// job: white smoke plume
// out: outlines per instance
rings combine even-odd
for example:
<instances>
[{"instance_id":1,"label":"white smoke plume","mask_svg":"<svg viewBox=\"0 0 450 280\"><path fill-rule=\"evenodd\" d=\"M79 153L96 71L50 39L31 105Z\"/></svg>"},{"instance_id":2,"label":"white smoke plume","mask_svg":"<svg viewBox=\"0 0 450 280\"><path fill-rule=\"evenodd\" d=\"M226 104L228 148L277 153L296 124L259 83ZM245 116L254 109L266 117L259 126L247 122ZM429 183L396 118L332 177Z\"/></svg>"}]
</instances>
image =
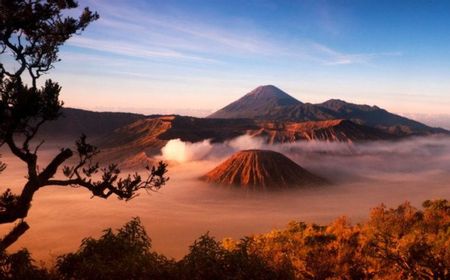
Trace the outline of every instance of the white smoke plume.
<instances>
[{"instance_id":1,"label":"white smoke plume","mask_svg":"<svg viewBox=\"0 0 450 280\"><path fill-rule=\"evenodd\" d=\"M314 141L308 142L304 141L293 143L271 145L265 144L262 138L253 138L247 135L238 137L224 143L212 143L208 140L196 143L184 142L178 139L169 141L162 151L162 159L171 160L183 163L202 161L216 162L218 163L237 151L249 149L265 149L277 151L287 156L302 166L332 179L348 181L357 178L377 178L392 177L391 174L406 176L444 172L450 173L450 138L434 136L411 138L400 141L382 141L362 143L347 143Z\"/></svg>"},{"instance_id":2,"label":"white smoke plume","mask_svg":"<svg viewBox=\"0 0 450 280\"><path fill-rule=\"evenodd\" d=\"M205 140L201 142L193 143L188 142L184 142L179 139L172 139L161 149L163 159L171 161L181 162L179 163L191 161L200 160L207 156L213 148L213 146L210 142L210 140Z\"/></svg>"}]
</instances>

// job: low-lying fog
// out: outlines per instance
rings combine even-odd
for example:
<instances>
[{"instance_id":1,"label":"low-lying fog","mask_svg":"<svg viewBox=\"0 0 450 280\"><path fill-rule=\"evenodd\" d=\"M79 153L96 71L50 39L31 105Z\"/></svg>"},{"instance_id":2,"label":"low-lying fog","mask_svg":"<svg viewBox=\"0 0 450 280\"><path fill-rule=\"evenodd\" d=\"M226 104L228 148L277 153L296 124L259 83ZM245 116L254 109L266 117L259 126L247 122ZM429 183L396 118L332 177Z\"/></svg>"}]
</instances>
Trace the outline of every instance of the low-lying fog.
<instances>
[{"instance_id":1,"label":"low-lying fog","mask_svg":"<svg viewBox=\"0 0 450 280\"><path fill-rule=\"evenodd\" d=\"M395 206L407 200L418 206L426 199L450 198L450 139L442 137L419 138L396 142L381 142L351 145L342 143L309 142L269 146L248 137L241 137L226 144L212 144L208 141L192 144L172 139L164 148L162 158L170 161L169 174L171 178L167 186L156 193L148 195L144 192L132 201L125 202L112 198L108 200L93 198L85 190L65 187L47 187L36 194L28 219L31 229L14 245L13 250L23 247L29 248L36 259L49 261L57 255L77 249L82 238L89 236L99 236L104 228L110 227L117 228L135 216L141 217L157 251L176 258L183 256L192 242L200 235L208 231L217 238L230 237L238 238L244 235L266 232L274 228L282 227L292 220L320 223L327 223L342 215L348 215L354 223L367 218L370 208L383 203L389 206ZM283 153L305 168L334 182L332 186L287 192L247 193L236 189L232 190L207 185L197 179L237 150L251 148L272 149ZM24 167L5 153L2 160L9 164L7 170L0 175L2 188L9 187L18 188L24 180ZM51 148L44 151L47 159L57 151ZM2 225L0 232L6 232L7 228Z\"/></svg>"}]
</instances>

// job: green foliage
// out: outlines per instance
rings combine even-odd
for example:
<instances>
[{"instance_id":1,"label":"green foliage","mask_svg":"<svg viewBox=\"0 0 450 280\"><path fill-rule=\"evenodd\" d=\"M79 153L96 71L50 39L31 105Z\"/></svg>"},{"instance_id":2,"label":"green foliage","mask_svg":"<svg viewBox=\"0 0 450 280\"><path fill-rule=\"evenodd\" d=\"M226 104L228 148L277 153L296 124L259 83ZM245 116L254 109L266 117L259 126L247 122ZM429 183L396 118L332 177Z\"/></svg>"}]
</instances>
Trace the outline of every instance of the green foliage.
<instances>
[{"instance_id":1,"label":"green foliage","mask_svg":"<svg viewBox=\"0 0 450 280\"><path fill-rule=\"evenodd\" d=\"M58 258L57 265L58 272L63 279L168 279L168 269L173 262L151 251L151 242L138 218L134 218L115 233L110 229L105 230L103 235L99 239L87 238L83 240L80 248L77 252L64 255Z\"/></svg>"},{"instance_id":2,"label":"green foliage","mask_svg":"<svg viewBox=\"0 0 450 280\"><path fill-rule=\"evenodd\" d=\"M228 280L251 279L450 279L450 203L446 200L425 201L421 211L406 203L402 204L396 208L388 208L382 205L373 209L367 222L353 226L344 216L326 226L321 226L299 222L291 222L285 229L274 230L269 233L245 237L237 241L230 239L217 241L207 233L201 236L190 246L188 254L178 261L172 260L151 251L151 241L138 218L133 219L116 232L108 228L99 239L88 238L83 241L78 251L59 257L54 271L48 272L35 266L26 250L10 256L3 254L0 265L0 279L170 279L189 279L198 280L209 279Z\"/></svg>"},{"instance_id":3,"label":"green foliage","mask_svg":"<svg viewBox=\"0 0 450 280\"><path fill-rule=\"evenodd\" d=\"M227 250L222 243L217 241L207 233L195 241L191 247L189 252L177 265L177 270L175 274L177 279L195 279L199 280L204 279L279 279L287 279L283 272L278 272L275 268L269 267L266 261L257 255L248 253L247 243L244 240L231 250Z\"/></svg>"},{"instance_id":4,"label":"green foliage","mask_svg":"<svg viewBox=\"0 0 450 280\"><path fill-rule=\"evenodd\" d=\"M65 11L79 7L75 0L45 0L37 1L15 0L0 1L0 53L2 53L8 48L10 52L14 55L19 65L13 72L7 70L1 62L0 65L0 78L4 75L11 77L20 77L24 71L28 72L32 80L33 87L36 88L36 79L53 67L53 63L58 61L58 57L59 47L73 35L78 33L86 28L90 23L98 18L98 15L85 8L81 15L77 18L65 16Z\"/></svg>"},{"instance_id":5,"label":"green foliage","mask_svg":"<svg viewBox=\"0 0 450 280\"><path fill-rule=\"evenodd\" d=\"M180 263L181 272L188 277L193 277L190 279L220 279L225 272L224 261L226 251L220 246L220 244L207 234L205 234L195 241L193 245L190 246L190 251L188 255L186 255Z\"/></svg>"},{"instance_id":6,"label":"green foliage","mask_svg":"<svg viewBox=\"0 0 450 280\"><path fill-rule=\"evenodd\" d=\"M59 99L59 95L61 88L59 85L51 80L47 80L44 86L40 88L27 87L23 83L20 77L18 78L4 79L0 84L0 92L1 96L0 103L0 119L2 122L1 131L5 132L24 133L32 133L31 128L30 121L43 121L54 120L59 116L62 103Z\"/></svg>"}]
</instances>

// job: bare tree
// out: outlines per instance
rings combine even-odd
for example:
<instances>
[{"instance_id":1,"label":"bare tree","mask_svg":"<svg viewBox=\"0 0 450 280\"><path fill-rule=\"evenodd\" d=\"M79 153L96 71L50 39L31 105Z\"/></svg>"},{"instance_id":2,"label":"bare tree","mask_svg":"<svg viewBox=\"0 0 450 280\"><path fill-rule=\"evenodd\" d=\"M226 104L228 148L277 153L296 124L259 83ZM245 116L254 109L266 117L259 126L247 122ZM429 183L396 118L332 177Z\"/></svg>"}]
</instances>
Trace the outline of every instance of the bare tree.
<instances>
[{"instance_id":1,"label":"bare tree","mask_svg":"<svg viewBox=\"0 0 450 280\"><path fill-rule=\"evenodd\" d=\"M166 164L161 161L157 167L148 168L148 175L144 179L138 173L121 178L118 165L112 164L102 169L99 164L93 161L93 157L99 152L97 148L87 143L84 134L76 143L76 152L64 147L43 169L37 167L38 152L42 143L36 143L32 141L43 124L59 117L63 103L59 100L60 86L51 80L46 80L42 87L37 84L39 78L53 68L53 64L59 60L58 55L59 47L72 36L80 33L92 22L98 19L98 14L85 8L78 18L65 15L68 10L78 8L78 3L73 0L0 0L0 142L0 146L6 146L13 154L27 165L27 180L20 193L16 194L7 188L0 196L0 224L16 223L10 232L0 240L0 250L4 250L18 239L30 227L24 220L27 216L34 194L41 188L53 185L67 187L73 186L82 187L90 191L94 196L106 199L112 195L124 200L132 199L140 189L156 190L166 183ZM78 155L77 165L69 166L62 166L74 153ZM55 179L58 170L62 169L65 179ZM6 166L0 163L0 173Z\"/></svg>"}]
</instances>

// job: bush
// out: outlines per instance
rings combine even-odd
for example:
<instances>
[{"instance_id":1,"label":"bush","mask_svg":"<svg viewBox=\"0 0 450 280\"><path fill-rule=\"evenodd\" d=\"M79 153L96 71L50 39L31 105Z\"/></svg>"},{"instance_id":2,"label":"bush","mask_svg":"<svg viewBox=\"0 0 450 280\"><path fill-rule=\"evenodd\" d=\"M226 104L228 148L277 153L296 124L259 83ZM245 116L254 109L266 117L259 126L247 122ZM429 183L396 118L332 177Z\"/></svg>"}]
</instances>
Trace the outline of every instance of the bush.
<instances>
[{"instance_id":1,"label":"bush","mask_svg":"<svg viewBox=\"0 0 450 280\"><path fill-rule=\"evenodd\" d=\"M63 279L167 279L169 278L169 271L174 262L163 256L151 251L151 241L141 223L139 218L134 218L115 233L110 229L105 230L103 235L99 239L87 238L83 240L80 249L76 252L61 256L58 258L56 267L59 274Z\"/></svg>"},{"instance_id":2,"label":"bush","mask_svg":"<svg viewBox=\"0 0 450 280\"><path fill-rule=\"evenodd\" d=\"M22 249L22 250L10 255L5 252L0 252L0 279L9 279L14 280L33 279L37 280L44 279L50 279L52 278L49 272L42 268L37 267L34 263L34 261L31 257L30 253L26 249Z\"/></svg>"},{"instance_id":3,"label":"bush","mask_svg":"<svg viewBox=\"0 0 450 280\"><path fill-rule=\"evenodd\" d=\"M152 251L151 242L139 219L135 218L116 231L107 228L99 239L89 238L83 240L79 250L59 257L53 273L35 266L28 252L24 250L12 255L2 254L0 262L0 279L191 279L195 280L210 279L226 280L251 279L450 279L450 203L446 200L425 201L421 211L406 203L402 204L396 208L388 208L382 205L373 209L367 222L353 226L344 216L326 226L321 226L299 222L292 222L284 229L272 231L268 233L244 237L237 241L230 239L217 241L207 233L198 238L190 247L188 254L179 261L169 259Z\"/></svg>"}]
</instances>

